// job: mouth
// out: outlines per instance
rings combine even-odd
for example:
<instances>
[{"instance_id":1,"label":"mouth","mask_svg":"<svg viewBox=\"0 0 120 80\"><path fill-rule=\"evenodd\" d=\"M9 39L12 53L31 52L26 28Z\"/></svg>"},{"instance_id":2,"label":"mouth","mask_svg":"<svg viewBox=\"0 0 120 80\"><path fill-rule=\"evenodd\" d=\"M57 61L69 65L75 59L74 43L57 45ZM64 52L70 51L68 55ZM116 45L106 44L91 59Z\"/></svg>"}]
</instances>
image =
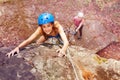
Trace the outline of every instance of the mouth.
<instances>
[{"instance_id":1,"label":"mouth","mask_svg":"<svg viewBox=\"0 0 120 80\"><path fill-rule=\"evenodd\" d=\"M46 32L46 34L50 34L50 32Z\"/></svg>"},{"instance_id":2,"label":"mouth","mask_svg":"<svg viewBox=\"0 0 120 80\"><path fill-rule=\"evenodd\" d=\"M46 34L51 34L52 31L45 31Z\"/></svg>"}]
</instances>

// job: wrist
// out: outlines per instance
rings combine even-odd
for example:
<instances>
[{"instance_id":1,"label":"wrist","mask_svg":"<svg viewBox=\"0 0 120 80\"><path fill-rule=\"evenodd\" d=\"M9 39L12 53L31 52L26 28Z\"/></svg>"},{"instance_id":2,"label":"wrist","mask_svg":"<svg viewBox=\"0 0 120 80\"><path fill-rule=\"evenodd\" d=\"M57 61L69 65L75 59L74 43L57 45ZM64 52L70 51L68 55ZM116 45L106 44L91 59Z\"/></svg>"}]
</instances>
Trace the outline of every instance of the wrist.
<instances>
[{"instance_id":1,"label":"wrist","mask_svg":"<svg viewBox=\"0 0 120 80\"><path fill-rule=\"evenodd\" d=\"M19 47L15 47L18 49L19 49Z\"/></svg>"},{"instance_id":2,"label":"wrist","mask_svg":"<svg viewBox=\"0 0 120 80\"><path fill-rule=\"evenodd\" d=\"M16 49L20 50L20 47L16 47Z\"/></svg>"}]
</instances>

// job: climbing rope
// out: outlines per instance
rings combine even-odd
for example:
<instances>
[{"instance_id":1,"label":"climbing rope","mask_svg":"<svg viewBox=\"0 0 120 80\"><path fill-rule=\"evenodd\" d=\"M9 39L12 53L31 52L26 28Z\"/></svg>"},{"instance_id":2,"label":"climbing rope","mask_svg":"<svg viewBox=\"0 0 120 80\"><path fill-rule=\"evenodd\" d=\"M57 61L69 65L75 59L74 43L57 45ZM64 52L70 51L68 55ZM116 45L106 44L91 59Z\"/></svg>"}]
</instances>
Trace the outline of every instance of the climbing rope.
<instances>
[{"instance_id":1,"label":"climbing rope","mask_svg":"<svg viewBox=\"0 0 120 80\"><path fill-rule=\"evenodd\" d=\"M71 64L75 75L75 80L80 80L78 75L77 72L76 67L73 60L72 61L72 56L71 58L69 47L67 50L66 58L67 57ZM54 42L53 37L52 40L52 44L53 42L55 46L56 45L60 47L61 49L62 47L60 43L64 44L62 43L64 42L60 42L62 41L58 39L58 42ZM72 35L73 36L69 39L69 43L71 41L76 33L76 31L71 33Z\"/></svg>"},{"instance_id":2,"label":"climbing rope","mask_svg":"<svg viewBox=\"0 0 120 80\"><path fill-rule=\"evenodd\" d=\"M79 79L77 72L77 71L73 62L72 58L70 54L70 50L68 48L67 50L67 55L66 55L70 62L73 68L76 79L76 80L80 80Z\"/></svg>"},{"instance_id":3,"label":"climbing rope","mask_svg":"<svg viewBox=\"0 0 120 80\"><path fill-rule=\"evenodd\" d=\"M77 69L76 71L75 66L73 62L72 58L70 54L70 50L68 48L67 50L67 55L66 56L70 62L73 68L76 79L77 80L79 80L78 74L77 73ZM57 41L59 42L54 44L56 45L61 48L62 48L62 44L61 46L60 41Z\"/></svg>"}]
</instances>

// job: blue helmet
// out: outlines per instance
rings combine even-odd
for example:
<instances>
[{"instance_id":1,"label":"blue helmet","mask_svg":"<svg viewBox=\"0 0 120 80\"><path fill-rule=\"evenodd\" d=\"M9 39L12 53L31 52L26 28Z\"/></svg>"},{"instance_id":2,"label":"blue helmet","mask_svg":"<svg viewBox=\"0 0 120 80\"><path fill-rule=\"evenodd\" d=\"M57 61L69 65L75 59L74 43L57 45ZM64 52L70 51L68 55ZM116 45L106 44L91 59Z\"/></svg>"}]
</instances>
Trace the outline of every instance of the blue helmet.
<instances>
[{"instance_id":1,"label":"blue helmet","mask_svg":"<svg viewBox=\"0 0 120 80\"><path fill-rule=\"evenodd\" d=\"M43 13L39 15L38 20L38 25L46 24L49 23L54 22L54 16L52 14L48 13Z\"/></svg>"}]
</instances>

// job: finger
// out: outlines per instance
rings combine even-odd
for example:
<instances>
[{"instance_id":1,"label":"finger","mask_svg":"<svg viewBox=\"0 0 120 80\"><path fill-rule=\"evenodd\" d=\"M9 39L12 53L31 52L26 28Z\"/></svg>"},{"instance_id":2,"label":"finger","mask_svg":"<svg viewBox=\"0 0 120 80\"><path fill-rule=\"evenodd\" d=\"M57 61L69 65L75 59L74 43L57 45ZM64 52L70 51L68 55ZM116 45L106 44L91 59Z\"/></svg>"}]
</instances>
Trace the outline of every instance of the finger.
<instances>
[{"instance_id":1,"label":"finger","mask_svg":"<svg viewBox=\"0 0 120 80\"><path fill-rule=\"evenodd\" d=\"M60 57L64 57L65 55L61 53L59 53L58 56Z\"/></svg>"},{"instance_id":2,"label":"finger","mask_svg":"<svg viewBox=\"0 0 120 80\"><path fill-rule=\"evenodd\" d=\"M8 53L5 55L8 56Z\"/></svg>"},{"instance_id":3,"label":"finger","mask_svg":"<svg viewBox=\"0 0 120 80\"><path fill-rule=\"evenodd\" d=\"M8 56L10 54L8 53L5 55Z\"/></svg>"},{"instance_id":4,"label":"finger","mask_svg":"<svg viewBox=\"0 0 120 80\"><path fill-rule=\"evenodd\" d=\"M17 52L12 52L11 56L15 56L13 55Z\"/></svg>"},{"instance_id":5,"label":"finger","mask_svg":"<svg viewBox=\"0 0 120 80\"><path fill-rule=\"evenodd\" d=\"M8 52L7 57L10 58L11 53L9 53Z\"/></svg>"},{"instance_id":6,"label":"finger","mask_svg":"<svg viewBox=\"0 0 120 80\"><path fill-rule=\"evenodd\" d=\"M18 52L14 52L13 56L17 54L18 54Z\"/></svg>"},{"instance_id":7,"label":"finger","mask_svg":"<svg viewBox=\"0 0 120 80\"><path fill-rule=\"evenodd\" d=\"M67 56L64 54L62 54L62 57Z\"/></svg>"},{"instance_id":8,"label":"finger","mask_svg":"<svg viewBox=\"0 0 120 80\"><path fill-rule=\"evenodd\" d=\"M63 58L65 56L65 52L62 51L61 54Z\"/></svg>"},{"instance_id":9,"label":"finger","mask_svg":"<svg viewBox=\"0 0 120 80\"><path fill-rule=\"evenodd\" d=\"M59 49L55 52L59 53L60 51L60 49Z\"/></svg>"}]
</instances>

